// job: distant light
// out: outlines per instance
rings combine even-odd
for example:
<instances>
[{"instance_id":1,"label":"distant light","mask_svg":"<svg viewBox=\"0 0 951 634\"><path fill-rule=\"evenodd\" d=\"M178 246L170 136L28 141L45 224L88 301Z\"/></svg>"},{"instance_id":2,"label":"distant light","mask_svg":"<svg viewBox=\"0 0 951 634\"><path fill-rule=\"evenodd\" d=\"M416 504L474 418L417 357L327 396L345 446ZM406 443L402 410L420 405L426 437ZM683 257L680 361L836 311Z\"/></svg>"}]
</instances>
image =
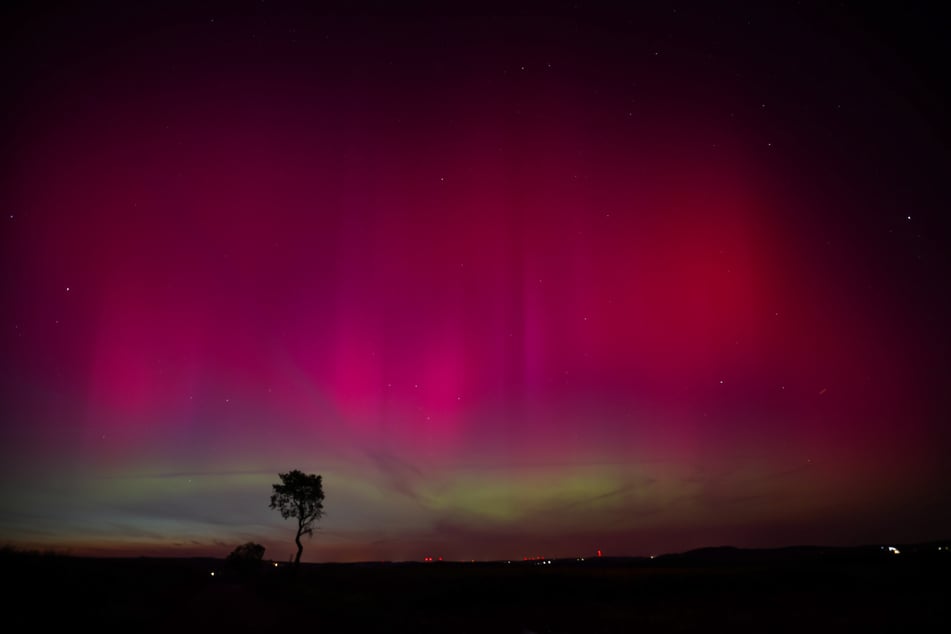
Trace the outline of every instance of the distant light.
<instances>
[{"instance_id":1,"label":"distant light","mask_svg":"<svg viewBox=\"0 0 951 634\"><path fill-rule=\"evenodd\" d=\"M274 567L278 567L280 565L276 562L273 563Z\"/></svg>"},{"instance_id":2,"label":"distant light","mask_svg":"<svg viewBox=\"0 0 951 634\"><path fill-rule=\"evenodd\" d=\"M602 557L602 551L603 550L599 549L597 551L597 557Z\"/></svg>"},{"instance_id":3,"label":"distant light","mask_svg":"<svg viewBox=\"0 0 951 634\"><path fill-rule=\"evenodd\" d=\"M211 573L210 571L210 576L214 577L215 576L215 572L213 570Z\"/></svg>"},{"instance_id":4,"label":"distant light","mask_svg":"<svg viewBox=\"0 0 951 634\"><path fill-rule=\"evenodd\" d=\"M889 546L888 549L891 553L896 555L900 554L900 550L899 549L895 547Z\"/></svg>"}]
</instances>

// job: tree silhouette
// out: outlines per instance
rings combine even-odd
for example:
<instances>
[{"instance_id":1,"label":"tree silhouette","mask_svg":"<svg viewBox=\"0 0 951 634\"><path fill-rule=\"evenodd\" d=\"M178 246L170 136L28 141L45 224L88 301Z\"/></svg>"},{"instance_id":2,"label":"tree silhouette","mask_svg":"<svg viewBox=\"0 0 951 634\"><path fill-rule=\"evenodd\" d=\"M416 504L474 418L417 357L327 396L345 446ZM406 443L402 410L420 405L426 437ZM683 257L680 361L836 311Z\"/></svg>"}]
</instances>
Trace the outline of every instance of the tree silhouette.
<instances>
[{"instance_id":1,"label":"tree silhouette","mask_svg":"<svg viewBox=\"0 0 951 634\"><path fill-rule=\"evenodd\" d=\"M298 549L295 560L295 566L299 566L303 546L300 539L302 535L312 535L314 523L322 517L324 494L322 488L322 476L312 474L305 474L299 470L294 470L287 473L278 473L282 483L273 485L273 492L269 505L271 509L278 509L284 519L297 518L298 522L298 528L295 540Z\"/></svg>"},{"instance_id":2,"label":"tree silhouette","mask_svg":"<svg viewBox=\"0 0 951 634\"><path fill-rule=\"evenodd\" d=\"M260 569L261 563L266 549L263 545L252 542L248 542L235 548L227 557L226 562L230 568L240 573L249 573Z\"/></svg>"}]
</instances>

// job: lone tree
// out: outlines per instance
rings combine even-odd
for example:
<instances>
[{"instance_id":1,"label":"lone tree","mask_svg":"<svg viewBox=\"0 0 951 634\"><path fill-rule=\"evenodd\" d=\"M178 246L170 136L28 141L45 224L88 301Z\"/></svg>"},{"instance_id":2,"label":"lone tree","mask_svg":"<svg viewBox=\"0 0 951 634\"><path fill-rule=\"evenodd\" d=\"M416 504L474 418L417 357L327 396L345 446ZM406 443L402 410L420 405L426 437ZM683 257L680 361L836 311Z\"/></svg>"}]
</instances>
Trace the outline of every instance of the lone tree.
<instances>
[{"instance_id":1,"label":"lone tree","mask_svg":"<svg viewBox=\"0 0 951 634\"><path fill-rule=\"evenodd\" d=\"M299 566L303 546L300 539L302 535L312 535L314 523L322 517L324 494L322 488L322 479L321 475L306 474L297 469L286 473L280 473L281 484L273 484L273 493L270 500L270 508L279 510L284 519L297 518L298 522L298 528L295 540L298 549L295 560L295 566Z\"/></svg>"}]
</instances>

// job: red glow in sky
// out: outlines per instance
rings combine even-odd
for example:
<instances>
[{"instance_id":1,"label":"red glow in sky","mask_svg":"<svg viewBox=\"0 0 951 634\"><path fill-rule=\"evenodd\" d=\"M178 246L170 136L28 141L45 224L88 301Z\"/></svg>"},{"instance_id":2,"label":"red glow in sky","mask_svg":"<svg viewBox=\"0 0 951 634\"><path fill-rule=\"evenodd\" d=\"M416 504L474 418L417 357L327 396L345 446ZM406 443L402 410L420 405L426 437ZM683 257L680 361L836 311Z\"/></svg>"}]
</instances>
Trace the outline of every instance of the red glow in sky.
<instances>
[{"instance_id":1,"label":"red glow in sky","mask_svg":"<svg viewBox=\"0 0 951 634\"><path fill-rule=\"evenodd\" d=\"M947 193L936 178L948 165L947 135L930 125L928 76L870 67L844 44L809 38L810 16L759 9L667 12L480 19L335 17L251 4L222 11L190 9L160 15L128 8L105 22L79 15L84 32L66 30L71 16L22 15L8 44L22 61L10 82L2 224L2 539L84 552L221 554L252 538L278 558L291 549L288 527L266 507L275 474L295 468L324 475L327 515L304 557L311 560L416 559L438 551L450 559L503 558L538 549L555 556L646 553L725 543L749 546L939 538L951 527L942 472L948 410ZM858 28L840 25L844 42L871 47Z\"/></svg>"}]
</instances>

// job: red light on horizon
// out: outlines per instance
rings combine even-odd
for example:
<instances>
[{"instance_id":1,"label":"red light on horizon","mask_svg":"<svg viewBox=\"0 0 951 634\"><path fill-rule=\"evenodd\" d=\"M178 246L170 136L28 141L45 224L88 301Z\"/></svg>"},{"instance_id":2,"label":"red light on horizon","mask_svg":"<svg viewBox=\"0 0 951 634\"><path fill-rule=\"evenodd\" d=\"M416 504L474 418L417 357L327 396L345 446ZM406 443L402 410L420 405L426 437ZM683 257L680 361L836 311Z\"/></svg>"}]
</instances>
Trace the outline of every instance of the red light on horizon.
<instances>
[{"instance_id":1,"label":"red light on horizon","mask_svg":"<svg viewBox=\"0 0 951 634\"><path fill-rule=\"evenodd\" d=\"M599 549L597 551L597 557L602 557L602 551L603 550Z\"/></svg>"}]
</instances>

